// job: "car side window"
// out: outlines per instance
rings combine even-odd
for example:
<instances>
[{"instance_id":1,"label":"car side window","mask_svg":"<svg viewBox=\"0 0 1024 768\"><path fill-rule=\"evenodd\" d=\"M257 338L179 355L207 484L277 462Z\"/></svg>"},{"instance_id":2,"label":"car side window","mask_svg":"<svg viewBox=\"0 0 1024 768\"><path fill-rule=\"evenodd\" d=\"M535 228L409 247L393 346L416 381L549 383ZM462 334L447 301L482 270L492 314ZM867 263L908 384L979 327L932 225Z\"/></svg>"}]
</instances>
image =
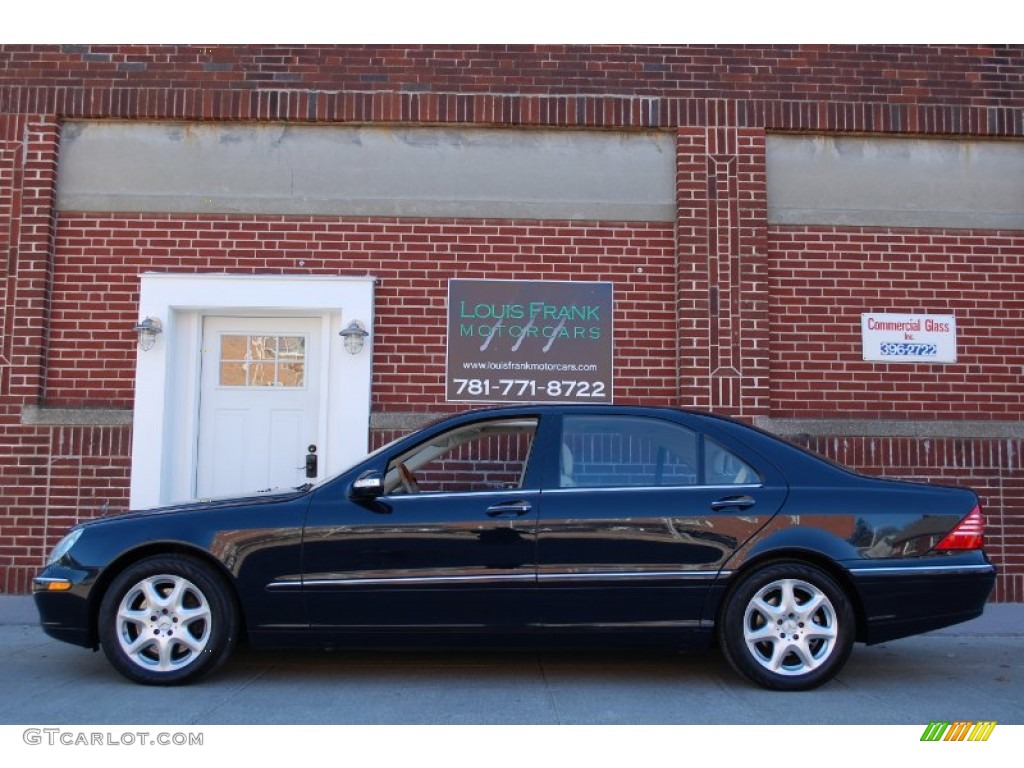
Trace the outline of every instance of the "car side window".
<instances>
[{"instance_id":1,"label":"car side window","mask_svg":"<svg viewBox=\"0 0 1024 768\"><path fill-rule=\"evenodd\" d=\"M586 487L690 486L698 483L698 434L680 425L651 418L619 416L568 415L563 418L563 431L559 457L559 488Z\"/></svg>"},{"instance_id":2,"label":"car side window","mask_svg":"<svg viewBox=\"0 0 1024 768\"><path fill-rule=\"evenodd\" d=\"M536 418L519 418L472 423L440 434L393 458L389 463L385 475L384 494L402 494L489 491L522 487L537 425Z\"/></svg>"},{"instance_id":3,"label":"car side window","mask_svg":"<svg viewBox=\"0 0 1024 768\"><path fill-rule=\"evenodd\" d=\"M757 484L762 482L759 473L752 467L733 453L710 438L704 437L704 473L703 482L707 485L730 485Z\"/></svg>"}]
</instances>

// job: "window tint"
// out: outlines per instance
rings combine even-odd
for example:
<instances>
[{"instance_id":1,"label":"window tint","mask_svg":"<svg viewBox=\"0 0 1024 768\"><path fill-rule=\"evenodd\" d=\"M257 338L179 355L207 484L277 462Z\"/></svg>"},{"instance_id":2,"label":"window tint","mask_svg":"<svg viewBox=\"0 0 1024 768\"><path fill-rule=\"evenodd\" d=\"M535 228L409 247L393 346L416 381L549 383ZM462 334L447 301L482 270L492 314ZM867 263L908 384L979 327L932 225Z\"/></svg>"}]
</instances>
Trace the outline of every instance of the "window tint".
<instances>
[{"instance_id":1,"label":"window tint","mask_svg":"<svg viewBox=\"0 0 1024 768\"><path fill-rule=\"evenodd\" d=\"M704 442L704 484L711 485L755 484L762 482L760 476L752 467L730 451L709 438L705 437Z\"/></svg>"},{"instance_id":2,"label":"window tint","mask_svg":"<svg viewBox=\"0 0 1024 768\"><path fill-rule=\"evenodd\" d=\"M683 486L696 484L698 480L698 437L694 432L676 424L642 417L569 415L563 419L563 436L560 457L560 487L645 486Z\"/></svg>"},{"instance_id":3,"label":"window tint","mask_svg":"<svg viewBox=\"0 0 1024 768\"><path fill-rule=\"evenodd\" d=\"M395 458L389 463L383 489L386 494L484 491L520 488L522 484L537 425L537 419L508 419L471 424L443 433ZM404 474L401 465L407 470Z\"/></svg>"}]
</instances>

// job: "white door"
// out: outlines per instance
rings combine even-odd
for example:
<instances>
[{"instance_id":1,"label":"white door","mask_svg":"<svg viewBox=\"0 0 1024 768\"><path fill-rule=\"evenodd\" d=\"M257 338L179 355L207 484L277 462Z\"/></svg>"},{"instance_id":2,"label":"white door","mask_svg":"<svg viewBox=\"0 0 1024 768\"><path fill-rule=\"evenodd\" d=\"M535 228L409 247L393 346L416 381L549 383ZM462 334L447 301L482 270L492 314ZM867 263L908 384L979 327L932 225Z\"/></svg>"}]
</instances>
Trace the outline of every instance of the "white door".
<instances>
[{"instance_id":1,"label":"white door","mask_svg":"<svg viewBox=\"0 0 1024 768\"><path fill-rule=\"evenodd\" d=\"M243 318L209 317L204 320L202 350L196 497L207 498L302 485L307 481L306 456L318 441L320 392L318 343L321 321L315 318Z\"/></svg>"}]
</instances>

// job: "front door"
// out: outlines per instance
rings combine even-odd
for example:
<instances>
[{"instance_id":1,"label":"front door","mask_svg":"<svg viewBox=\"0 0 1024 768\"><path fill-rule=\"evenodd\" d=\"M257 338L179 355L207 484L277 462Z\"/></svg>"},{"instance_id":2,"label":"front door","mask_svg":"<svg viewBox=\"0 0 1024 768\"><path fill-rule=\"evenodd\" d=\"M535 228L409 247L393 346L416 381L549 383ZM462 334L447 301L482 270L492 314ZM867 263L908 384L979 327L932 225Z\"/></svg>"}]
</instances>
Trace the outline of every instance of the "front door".
<instances>
[{"instance_id":1,"label":"front door","mask_svg":"<svg viewBox=\"0 0 1024 768\"><path fill-rule=\"evenodd\" d=\"M533 621L536 585L536 530L540 493L528 470L537 421L536 417L485 419L436 434L402 453L381 452L377 462L384 479L382 496L362 502L341 496L348 488L323 489L311 503L303 547L303 582L312 625L331 630L402 630L412 627L473 632L489 625L520 629Z\"/></svg>"},{"instance_id":2,"label":"front door","mask_svg":"<svg viewBox=\"0 0 1024 768\"><path fill-rule=\"evenodd\" d=\"M196 494L200 498L224 496L300 485L308 481L306 456L318 441L320 393L318 341L321 322L318 318L243 318L207 317L203 329Z\"/></svg>"}]
</instances>

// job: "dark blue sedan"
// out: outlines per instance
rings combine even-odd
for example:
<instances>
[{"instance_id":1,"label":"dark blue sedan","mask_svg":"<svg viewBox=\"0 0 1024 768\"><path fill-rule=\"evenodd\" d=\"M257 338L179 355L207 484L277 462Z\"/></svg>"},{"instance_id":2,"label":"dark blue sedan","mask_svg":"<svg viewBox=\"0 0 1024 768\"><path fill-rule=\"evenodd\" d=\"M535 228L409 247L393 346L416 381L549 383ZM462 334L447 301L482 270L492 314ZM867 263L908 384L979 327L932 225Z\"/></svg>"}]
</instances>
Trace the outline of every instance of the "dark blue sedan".
<instances>
[{"instance_id":1,"label":"dark blue sedan","mask_svg":"<svg viewBox=\"0 0 1024 768\"><path fill-rule=\"evenodd\" d=\"M92 520L76 527L57 545L33 586L44 630L55 638L103 651L117 671L140 684L175 684L193 680L222 664L241 636L257 647L357 647L451 645L497 638L509 644L655 641L684 649L718 643L734 669L762 687L791 690L813 688L837 675L856 641L873 644L979 617L995 580L995 569L983 551L983 522L977 495L970 490L860 476L739 422L707 414L666 408L573 405L499 408L454 415L378 450L354 467L318 485L242 498L195 502Z\"/></svg>"}]
</instances>

